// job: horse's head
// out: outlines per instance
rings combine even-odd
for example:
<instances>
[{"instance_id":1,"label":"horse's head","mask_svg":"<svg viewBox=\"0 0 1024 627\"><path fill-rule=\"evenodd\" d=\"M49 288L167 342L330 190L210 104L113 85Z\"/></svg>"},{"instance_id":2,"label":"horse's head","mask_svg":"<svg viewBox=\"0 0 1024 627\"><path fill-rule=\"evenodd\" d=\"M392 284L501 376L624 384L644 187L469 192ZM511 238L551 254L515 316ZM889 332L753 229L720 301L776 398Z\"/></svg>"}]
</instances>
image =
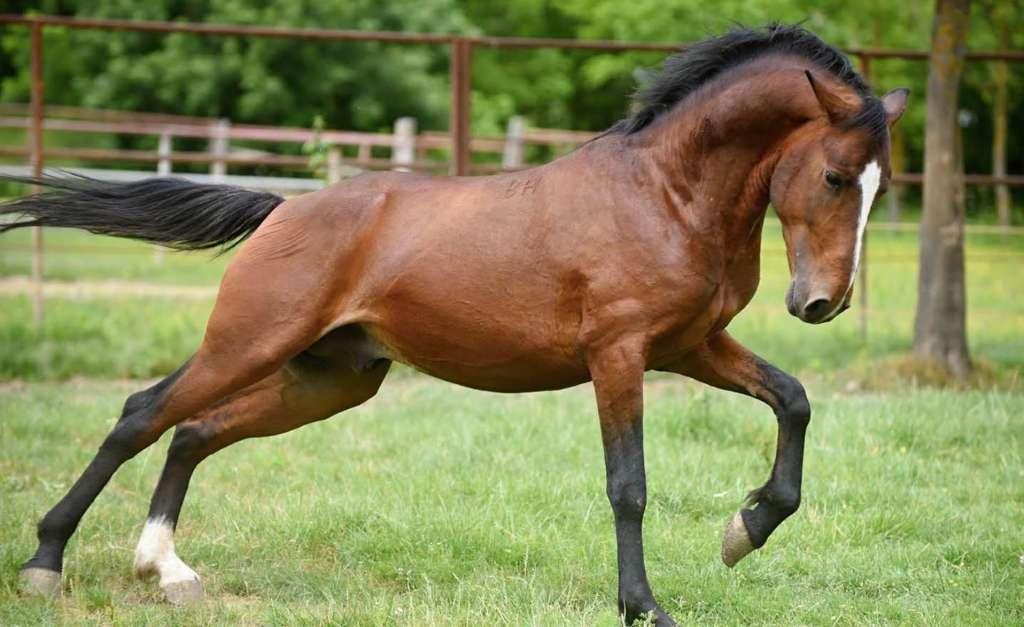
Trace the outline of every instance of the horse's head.
<instances>
[{"instance_id":1,"label":"horse's head","mask_svg":"<svg viewBox=\"0 0 1024 627\"><path fill-rule=\"evenodd\" d=\"M785 300L790 313L809 323L827 322L848 308L859 261L869 211L876 197L885 191L890 176L889 129L904 112L909 91L904 89L893 90L880 99L864 98L841 85L823 82L810 72L806 73L815 108L824 112L785 143L771 179L770 196L782 224L792 280Z\"/></svg>"}]
</instances>

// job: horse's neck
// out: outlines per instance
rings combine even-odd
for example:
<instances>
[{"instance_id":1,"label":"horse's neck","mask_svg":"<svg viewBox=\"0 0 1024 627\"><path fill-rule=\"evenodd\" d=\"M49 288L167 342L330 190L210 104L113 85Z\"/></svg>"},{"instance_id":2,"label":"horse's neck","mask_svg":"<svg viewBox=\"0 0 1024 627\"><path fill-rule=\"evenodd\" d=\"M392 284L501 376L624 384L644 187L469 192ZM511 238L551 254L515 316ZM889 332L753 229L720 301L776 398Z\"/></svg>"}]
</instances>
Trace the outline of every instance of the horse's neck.
<instances>
[{"instance_id":1,"label":"horse's neck","mask_svg":"<svg viewBox=\"0 0 1024 627\"><path fill-rule=\"evenodd\" d=\"M696 217L705 231L718 233L729 244L759 243L760 228L768 205L771 178L785 139L807 120L805 104L792 96L791 86L780 81L762 80L755 85L744 84L738 90L739 81L696 99L691 105L669 113L644 132L648 136L644 140L660 177L675 193L668 196L666 202L683 201L686 206L672 208L676 214Z\"/></svg>"}]
</instances>

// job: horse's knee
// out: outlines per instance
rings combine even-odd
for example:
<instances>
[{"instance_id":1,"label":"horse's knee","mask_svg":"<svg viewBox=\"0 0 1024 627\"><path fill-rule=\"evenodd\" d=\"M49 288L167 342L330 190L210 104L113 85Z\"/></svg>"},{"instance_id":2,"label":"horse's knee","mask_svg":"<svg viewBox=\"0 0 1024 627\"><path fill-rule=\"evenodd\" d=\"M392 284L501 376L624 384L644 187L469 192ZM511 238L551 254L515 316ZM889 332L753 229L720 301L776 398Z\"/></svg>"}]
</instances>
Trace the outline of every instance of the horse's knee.
<instances>
[{"instance_id":1,"label":"horse's knee","mask_svg":"<svg viewBox=\"0 0 1024 627\"><path fill-rule=\"evenodd\" d=\"M616 516L628 519L638 519L643 516L646 506L646 490L643 482L631 477L611 477L608 483L607 492L609 501Z\"/></svg>"},{"instance_id":2,"label":"horse's knee","mask_svg":"<svg viewBox=\"0 0 1024 627\"><path fill-rule=\"evenodd\" d=\"M810 422L811 414L811 408L806 394L802 385L794 379L795 387L793 391L787 396L783 406L783 415L785 420L790 424L796 426L804 427Z\"/></svg>"},{"instance_id":3,"label":"horse's knee","mask_svg":"<svg viewBox=\"0 0 1024 627\"><path fill-rule=\"evenodd\" d=\"M774 409L779 420L790 426L799 427L805 427L810 422L811 414L811 408L803 385L795 378L780 371L776 371L773 382L773 386L776 400Z\"/></svg>"}]
</instances>

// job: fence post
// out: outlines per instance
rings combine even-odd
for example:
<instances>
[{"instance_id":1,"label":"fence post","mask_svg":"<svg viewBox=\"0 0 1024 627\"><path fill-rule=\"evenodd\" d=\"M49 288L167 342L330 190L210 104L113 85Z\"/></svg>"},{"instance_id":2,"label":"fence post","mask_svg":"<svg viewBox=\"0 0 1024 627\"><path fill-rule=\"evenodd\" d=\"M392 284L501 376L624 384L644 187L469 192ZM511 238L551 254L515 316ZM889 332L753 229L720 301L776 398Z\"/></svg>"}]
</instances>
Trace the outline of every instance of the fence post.
<instances>
[{"instance_id":1,"label":"fence post","mask_svg":"<svg viewBox=\"0 0 1024 627\"><path fill-rule=\"evenodd\" d=\"M31 93L30 97L31 123L29 136L30 146L30 163L33 176L37 178L42 175L44 161L43 144L44 108L43 41L43 24L33 21L31 28ZM32 227L33 247L32 275L33 287L33 320L37 328L41 328L45 313L43 288L44 268L44 243L42 227ZM38 192L40 188L36 187L33 191Z\"/></svg>"},{"instance_id":2,"label":"fence post","mask_svg":"<svg viewBox=\"0 0 1024 627\"><path fill-rule=\"evenodd\" d=\"M157 177L169 177L172 172L172 159L171 155L173 146L173 137L168 131L164 131L159 135L158 150ZM161 265L164 259L165 247L154 243L153 254L154 262Z\"/></svg>"},{"instance_id":3,"label":"fence post","mask_svg":"<svg viewBox=\"0 0 1024 627\"><path fill-rule=\"evenodd\" d=\"M508 122L502 160L502 167L505 169L515 169L519 168L523 165L524 149L523 139L525 128L525 119L521 116L512 116Z\"/></svg>"},{"instance_id":4,"label":"fence post","mask_svg":"<svg viewBox=\"0 0 1024 627\"><path fill-rule=\"evenodd\" d=\"M469 119L470 113L471 63L472 45L469 39L461 37L454 37L451 42L450 81L451 85L450 122L450 134L452 145L451 170L453 174L461 176L469 174L470 154L470 130Z\"/></svg>"},{"instance_id":5,"label":"fence post","mask_svg":"<svg viewBox=\"0 0 1024 627\"><path fill-rule=\"evenodd\" d=\"M211 162L210 173L214 182L219 182L223 180L227 172L226 163L223 158L228 154L228 139L230 131L230 121L222 118L213 123L211 128L210 151L215 159Z\"/></svg>"},{"instance_id":6,"label":"fence post","mask_svg":"<svg viewBox=\"0 0 1024 627\"><path fill-rule=\"evenodd\" d=\"M888 221L892 223L899 223L901 220L901 213L899 199L899 193L898 184L894 183L890 183L890 187L887 199ZM893 176L899 174L894 166L892 172Z\"/></svg>"},{"instance_id":7,"label":"fence post","mask_svg":"<svg viewBox=\"0 0 1024 627\"><path fill-rule=\"evenodd\" d=\"M416 152L416 141L417 123L414 117L401 117L396 120L394 125L391 162L396 165L395 170L404 171L410 171L409 166L415 162Z\"/></svg>"},{"instance_id":8,"label":"fence post","mask_svg":"<svg viewBox=\"0 0 1024 627\"><path fill-rule=\"evenodd\" d=\"M157 176L164 177L170 176L172 169L171 152L172 154L172 136L169 132L165 131L159 136L158 151L158 155Z\"/></svg>"},{"instance_id":9,"label":"fence post","mask_svg":"<svg viewBox=\"0 0 1024 627\"><path fill-rule=\"evenodd\" d=\"M335 145L329 148L327 155L327 182L329 185L334 184L340 181L342 177L342 156L341 149Z\"/></svg>"}]
</instances>

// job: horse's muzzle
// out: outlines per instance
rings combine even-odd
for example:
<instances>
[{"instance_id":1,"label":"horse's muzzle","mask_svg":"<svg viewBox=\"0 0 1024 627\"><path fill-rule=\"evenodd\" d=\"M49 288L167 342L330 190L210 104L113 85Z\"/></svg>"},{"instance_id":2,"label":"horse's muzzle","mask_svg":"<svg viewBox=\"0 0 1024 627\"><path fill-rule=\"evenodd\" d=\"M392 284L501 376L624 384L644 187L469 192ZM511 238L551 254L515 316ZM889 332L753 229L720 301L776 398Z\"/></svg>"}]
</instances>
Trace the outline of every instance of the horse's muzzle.
<instances>
[{"instance_id":1,"label":"horse's muzzle","mask_svg":"<svg viewBox=\"0 0 1024 627\"><path fill-rule=\"evenodd\" d=\"M802 290L796 288L792 282L786 294L786 303L789 313L803 321L812 324L819 324L831 321L850 306L850 295L846 294L839 304L821 292L815 292L808 296L801 296Z\"/></svg>"}]
</instances>

